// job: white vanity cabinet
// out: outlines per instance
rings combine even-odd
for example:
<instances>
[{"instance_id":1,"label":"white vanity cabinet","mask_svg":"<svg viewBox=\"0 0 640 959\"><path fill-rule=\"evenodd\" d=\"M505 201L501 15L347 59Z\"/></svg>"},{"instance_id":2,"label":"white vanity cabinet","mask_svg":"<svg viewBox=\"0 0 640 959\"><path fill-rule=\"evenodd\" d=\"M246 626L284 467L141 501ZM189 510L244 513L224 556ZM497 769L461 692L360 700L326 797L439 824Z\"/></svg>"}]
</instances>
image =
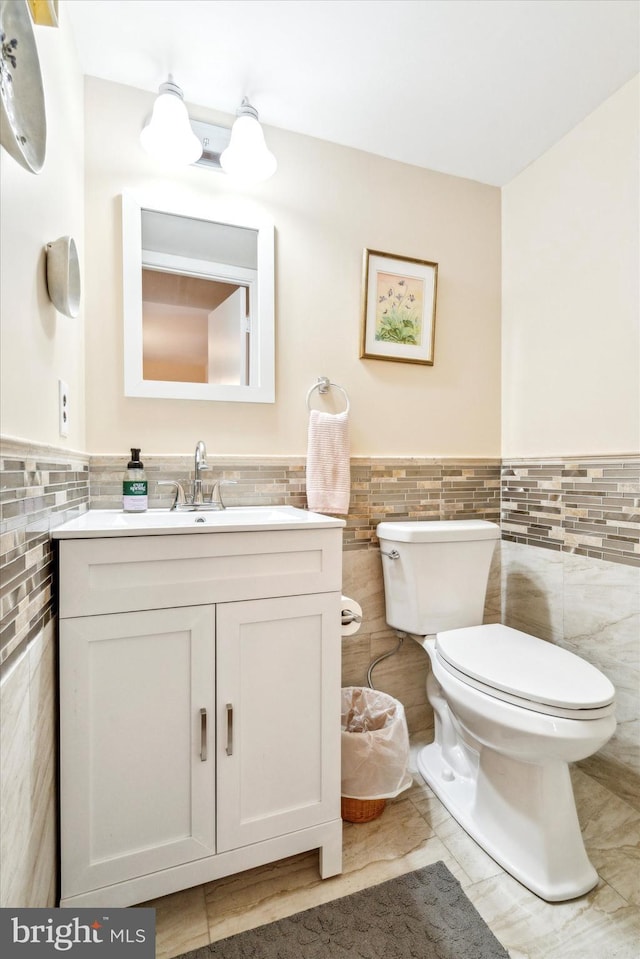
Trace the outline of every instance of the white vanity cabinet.
<instances>
[{"instance_id":1,"label":"white vanity cabinet","mask_svg":"<svg viewBox=\"0 0 640 959\"><path fill-rule=\"evenodd\" d=\"M341 521L318 517L319 528L168 533L156 535L67 537L59 534L61 906L130 905L296 853L319 847L321 875L329 876L341 871L340 766L340 644Z\"/></svg>"},{"instance_id":2,"label":"white vanity cabinet","mask_svg":"<svg viewBox=\"0 0 640 959\"><path fill-rule=\"evenodd\" d=\"M132 879L215 854L215 764L208 725L215 715L215 650L214 641L215 607L200 607L124 613L67 619L60 623L62 902L98 890ZM206 761L199 759L201 708L206 715Z\"/></svg>"}]
</instances>

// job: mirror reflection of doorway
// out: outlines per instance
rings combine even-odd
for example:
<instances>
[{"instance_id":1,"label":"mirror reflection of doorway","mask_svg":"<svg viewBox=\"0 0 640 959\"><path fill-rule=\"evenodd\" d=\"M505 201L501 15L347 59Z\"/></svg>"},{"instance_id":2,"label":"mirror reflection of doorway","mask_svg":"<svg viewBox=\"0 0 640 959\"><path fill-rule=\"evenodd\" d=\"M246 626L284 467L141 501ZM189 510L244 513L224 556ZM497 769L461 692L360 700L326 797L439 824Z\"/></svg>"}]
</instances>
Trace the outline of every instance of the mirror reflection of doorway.
<instances>
[{"instance_id":1,"label":"mirror reflection of doorway","mask_svg":"<svg viewBox=\"0 0 640 959\"><path fill-rule=\"evenodd\" d=\"M146 205L127 191L122 196L123 355L124 396L131 397L259 403L275 402L274 226L270 220L259 217L250 222L235 217L232 210L219 210L217 202L194 201L190 212L187 204L171 210Z\"/></svg>"},{"instance_id":2,"label":"mirror reflection of doorway","mask_svg":"<svg viewBox=\"0 0 640 959\"><path fill-rule=\"evenodd\" d=\"M246 385L250 382L249 353L249 289L242 285L154 269L142 268L143 379L176 382L209 383L223 385Z\"/></svg>"}]
</instances>

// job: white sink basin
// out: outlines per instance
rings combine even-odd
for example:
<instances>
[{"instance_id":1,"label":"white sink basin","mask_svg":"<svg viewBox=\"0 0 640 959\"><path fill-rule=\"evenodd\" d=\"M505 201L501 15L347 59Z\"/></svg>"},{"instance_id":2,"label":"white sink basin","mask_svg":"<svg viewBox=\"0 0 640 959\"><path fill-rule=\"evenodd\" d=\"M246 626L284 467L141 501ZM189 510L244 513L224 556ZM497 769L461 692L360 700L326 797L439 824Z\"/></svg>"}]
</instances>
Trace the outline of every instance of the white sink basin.
<instances>
[{"instance_id":1,"label":"white sink basin","mask_svg":"<svg viewBox=\"0 0 640 959\"><path fill-rule=\"evenodd\" d=\"M141 513L128 513L118 510L91 510L51 530L52 539L65 539L203 533L323 528L327 528L346 525L343 520L288 506L258 506L254 507L233 507L218 511L175 511L156 509Z\"/></svg>"}]
</instances>

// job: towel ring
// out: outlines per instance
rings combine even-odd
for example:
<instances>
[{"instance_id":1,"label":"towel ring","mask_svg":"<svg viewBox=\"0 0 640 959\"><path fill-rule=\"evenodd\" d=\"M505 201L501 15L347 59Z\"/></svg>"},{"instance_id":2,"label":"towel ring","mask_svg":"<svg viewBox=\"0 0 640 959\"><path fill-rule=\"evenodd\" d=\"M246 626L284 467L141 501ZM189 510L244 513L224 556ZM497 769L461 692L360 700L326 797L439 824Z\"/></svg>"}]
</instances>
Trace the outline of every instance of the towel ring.
<instances>
[{"instance_id":1,"label":"towel ring","mask_svg":"<svg viewBox=\"0 0 640 959\"><path fill-rule=\"evenodd\" d=\"M350 408L350 402L346 390L341 386L330 381L328 377L319 377L317 382L310 388L307 394L307 406L310 411L311 409L310 400L314 391L317 390L322 394L327 393L332 386L343 394L346 404L346 408L344 412L349 412Z\"/></svg>"}]
</instances>

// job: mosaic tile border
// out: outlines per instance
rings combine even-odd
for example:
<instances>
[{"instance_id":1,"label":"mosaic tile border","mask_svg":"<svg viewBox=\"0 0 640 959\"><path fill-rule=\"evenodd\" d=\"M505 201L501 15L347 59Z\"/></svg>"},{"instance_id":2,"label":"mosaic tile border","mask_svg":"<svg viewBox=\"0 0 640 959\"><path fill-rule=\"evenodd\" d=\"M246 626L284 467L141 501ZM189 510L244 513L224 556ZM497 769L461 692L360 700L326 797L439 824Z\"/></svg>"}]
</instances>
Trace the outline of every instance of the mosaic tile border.
<instances>
[{"instance_id":1,"label":"mosaic tile border","mask_svg":"<svg viewBox=\"0 0 640 959\"><path fill-rule=\"evenodd\" d=\"M379 522L389 520L459 519L474 518L499 522L500 506L500 459L454 458L353 458L352 463L352 500L345 533L345 548L377 546L376 527Z\"/></svg>"},{"instance_id":2,"label":"mosaic tile border","mask_svg":"<svg viewBox=\"0 0 640 959\"><path fill-rule=\"evenodd\" d=\"M640 456L609 456L503 460L502 469L502 505L501 516L502 538L508 541L547 548L640 567Z\"/></svg>"},{"instance_id":3,"label":"mosaic tile border","mask_svg":"<svg viewBox=\"0 0 640 959\"><path fill-rule=\"evenodd\" d=\"M89 507L89 457L82 454L7 438L0 438L0 664L4 670L15 654L41 632L55 613L55 598L53 588L53 556L50 537L50 529Z\"/></svg>"},{"instance_id":4,"label":"mosaic tile border","mask_svg":"<svg viewBox=\"0 0 640 959\"><path fill-rule=\"evenodd\" d=\"M500 459L371 458L354 456L351 461L351 504L343 539L344 549L366 549L377 545L375 529L378 522L388 519L425 519L482 518L499 522L500 508ZM221 478L231 484L223 492L228 505L269 505L284 504L304 508L306 504L305 457L216 457L208 457L212 468L211 481ZM158 487L158 481L174 480L186 485L193 476L193 456L157 456L143 456L149 484L149 507L169 506L173 497L170 489ZM110 456L93 456L90 463L91 508L113 509L121 507L121 483L127 459Z\"/></svg>"}]
</instances>

